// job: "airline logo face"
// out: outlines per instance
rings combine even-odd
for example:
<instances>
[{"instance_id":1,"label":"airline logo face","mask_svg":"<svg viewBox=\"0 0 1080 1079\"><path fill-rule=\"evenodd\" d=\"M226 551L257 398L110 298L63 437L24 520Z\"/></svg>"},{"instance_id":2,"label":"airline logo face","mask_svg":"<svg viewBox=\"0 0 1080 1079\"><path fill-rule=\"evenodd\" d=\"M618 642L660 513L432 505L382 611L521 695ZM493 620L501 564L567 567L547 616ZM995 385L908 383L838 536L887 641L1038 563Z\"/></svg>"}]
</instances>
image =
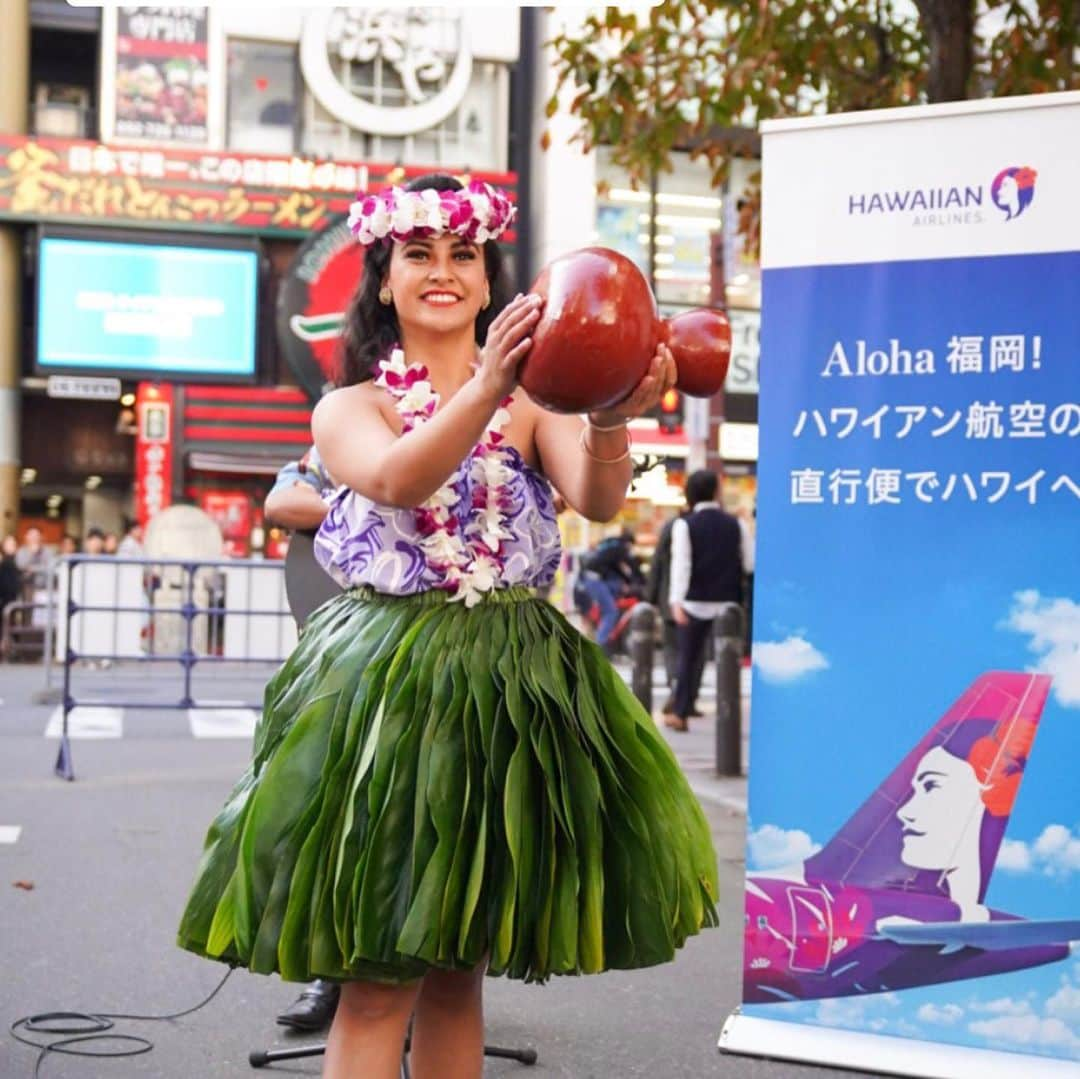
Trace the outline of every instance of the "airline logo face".
<instances>
[{"instance_id":1,"label":"airline logo face","mask_svg":"<svg viewBox=\"0 0 1080 1079\"><path fill-rule=\"evenodd\" d=\"M849 217L885 217L899 214L907 216L915 227L982 224L998 218L987 212L992 205L1002 212L1005 221L1014 221L1032 204L1037 173L1031 166L1010 166L999 171L987 188L985 184L911 187L849 193L847 197L847 213Z\"/></svg>"},{"instance_id":2,"label":"airline logo face","mask_svg":"<svg viewBox=\"0 0 1080 1079\"><path fill-rule=\"evenodd\" d=\"M1020 216L1031 204L1034 197L1037 172L1028 166L1003 168L993 180L990 191L991 197L998 209L1004 212L1006 221L1011 221Z\"/></svg>"}]
</instances>

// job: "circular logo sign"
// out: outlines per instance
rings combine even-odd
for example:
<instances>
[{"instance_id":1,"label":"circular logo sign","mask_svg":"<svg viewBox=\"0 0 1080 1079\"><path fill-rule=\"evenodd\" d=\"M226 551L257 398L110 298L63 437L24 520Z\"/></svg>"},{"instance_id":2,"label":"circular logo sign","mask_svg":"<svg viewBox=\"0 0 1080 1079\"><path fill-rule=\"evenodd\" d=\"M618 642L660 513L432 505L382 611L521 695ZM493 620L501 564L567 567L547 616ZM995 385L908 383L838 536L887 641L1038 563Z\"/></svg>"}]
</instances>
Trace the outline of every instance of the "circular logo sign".
<instances>
[{"instance_id":1,"label":"circular logo sign","mask_svg":"<svg viewBox=\"0 0 1080 1079\"><path fill-rule=\"evenodd\" d=\"M387 8L351 7L316 10L306 16L300 42L300 64L303 76L314 97L332 115L357 131L384 136L402 136L435 128L463 102L471 77L472 59L461 14L448 10L407 7ZM357 96L355 87L370 87L369 98Z\"/></svg>"},{"instance_id":2,"label":"circular logo sign","mask_svg":"<svg viewBox=\"0 0 1080 1079\"><path fill-rule=\"evenodd\" d=\"M280 287L277 304L276 329L279 347L300 384L315 402L333 386L339 362L340 338L347 306L361 278L364 249L356 242L348 228L346 214L330 220L324 229L311 235L300 247Z\"/></svg>"}]
</instances>

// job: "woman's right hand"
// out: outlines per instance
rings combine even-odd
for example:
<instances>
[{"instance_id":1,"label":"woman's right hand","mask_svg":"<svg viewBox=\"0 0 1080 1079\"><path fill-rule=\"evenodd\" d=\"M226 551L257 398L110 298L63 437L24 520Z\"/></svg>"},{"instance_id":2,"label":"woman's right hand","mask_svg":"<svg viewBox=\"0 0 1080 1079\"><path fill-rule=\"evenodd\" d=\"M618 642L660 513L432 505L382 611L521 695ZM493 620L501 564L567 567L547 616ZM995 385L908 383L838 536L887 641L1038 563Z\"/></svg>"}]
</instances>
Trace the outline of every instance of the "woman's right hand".
<instances>
[{"instance_id":1,"label":"woman's right hand","mask_svg":"<svg viewBox=\"0 0 1080 1079\"><path fill-rule=\"evenodd\" d=\"M498 401L511 393L517 383L518 366L532 345L531 334L540 317L543 300L535 294L518 294L496 317L489 328L475 375L487 392Z\"/></svg>"}]
</instances>

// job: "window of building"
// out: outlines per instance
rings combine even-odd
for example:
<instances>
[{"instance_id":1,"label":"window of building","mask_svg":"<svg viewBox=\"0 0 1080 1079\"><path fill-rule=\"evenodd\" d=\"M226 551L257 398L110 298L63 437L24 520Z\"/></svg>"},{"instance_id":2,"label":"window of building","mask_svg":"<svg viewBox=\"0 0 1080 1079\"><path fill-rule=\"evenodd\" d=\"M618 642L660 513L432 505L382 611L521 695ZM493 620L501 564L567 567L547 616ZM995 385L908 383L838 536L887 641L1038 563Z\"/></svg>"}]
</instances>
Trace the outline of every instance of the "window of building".
<instances>
[{"instance_id":1,"label":"window of building","mask_svg":"<svg viewBox=\"0 0 1080 1079\"><path fill-rule=\"evenodd\" d=\"M435 128L405 136L382 136L354 130L325 110L309 92L304 94L303 153L312 156L327 156L348 160L363 160L502 171L507 168L507 130L509 99L509 74L505 65L497 63L474 63L470 84L461 105ZM390 109L408 104L406 94L396 69L377 55L371 62L351 65L348 84L350 91L375 105ZM428 86L433 92L439 88L432 84Z\"/></svg>"},{"instance_id":2,"label":"window of building","mask_svg":"<svg viewBox=\"0 0 1080 1079\"><path fill-rule=\"evenodd\" d=\"M661 307L667 310L724 302L716 293L719 287L716 263L719 258L723 200L711 183L710 171L704 161L691 161L686 154L673 154L674 172L660 175L655 194L646 188L632 189L623 170L612 162L610 149L598 149L597 174L606 191L597 202L597 236L599 243L619 251L634 261L650 280ZM655 253L650 259L650 225L655 222Z\"/></svg>"},{"instance_id":3,"label":"window of building","mask_svg":"<svg viewBox=\"0 0 1080 1079\"><path fill-rule=\"evenodd\" d=\"M96 35L76 29L61 29L34 24L31 37L30 76L31 95L29 123L31 131L35 134L72 138L87 138L96 136Z\"/></svg>"},{"instance_id":4,"label":"window of building","mask_svg":"<svg viewBox=\"0 0 1080 1079\"><path fill-rule=\"evenodd\" d=\"M276 43L233 39L228 42L228 119L227 146L233 150L273 154L292 154L297 142L297 103L299 99L298 68L295 46Z\"/></svg>"}]
</instances>

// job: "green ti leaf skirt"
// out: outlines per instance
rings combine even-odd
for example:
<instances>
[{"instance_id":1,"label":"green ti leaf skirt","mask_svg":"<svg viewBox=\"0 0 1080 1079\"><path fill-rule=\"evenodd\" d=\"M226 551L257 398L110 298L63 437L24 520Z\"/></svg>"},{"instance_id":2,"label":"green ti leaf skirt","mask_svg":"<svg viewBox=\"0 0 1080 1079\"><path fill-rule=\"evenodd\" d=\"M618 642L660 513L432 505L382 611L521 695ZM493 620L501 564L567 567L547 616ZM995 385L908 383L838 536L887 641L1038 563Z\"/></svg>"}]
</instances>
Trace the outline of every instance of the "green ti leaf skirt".
<instances>
[{"instance_id":1,"label":"green ti leaf skirt","mask_svg":"<svg viewBox=\"0 0 1080 1079\"><path fill-rule=\"evenodd\" d=\"M268 684L251 762L212 825L177 937L181 948L295 982L322 978L406 982L433 968L468 969L486 960L489 973L530 981L668 962L689 936L716 923L717 869L707 823L665 741L604 655L548 604L515 587L494 594L470 610L436 592L396 598L360 588L329 601L312 616L291 656Z\"/></svg>"}]
</instances>

